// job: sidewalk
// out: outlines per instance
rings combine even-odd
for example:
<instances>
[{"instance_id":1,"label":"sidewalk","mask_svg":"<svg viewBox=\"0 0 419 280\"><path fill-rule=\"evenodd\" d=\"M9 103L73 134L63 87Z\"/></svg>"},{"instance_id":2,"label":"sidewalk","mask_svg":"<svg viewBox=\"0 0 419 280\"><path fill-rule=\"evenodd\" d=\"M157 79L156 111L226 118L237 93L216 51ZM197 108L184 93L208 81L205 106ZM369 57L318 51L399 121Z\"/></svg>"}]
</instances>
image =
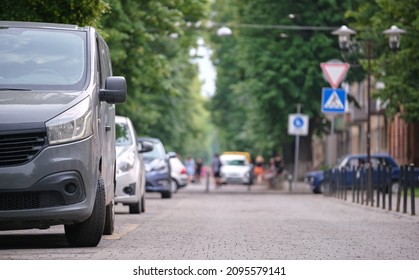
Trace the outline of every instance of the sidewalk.
<instances>
[{"instance_id":1,"label":"sidewalk","mask_svg":"<svg viewBox=\"0 0 419 280\"><path fill-rule=\"evenodd\" d=\"M391 209L390 206L390 200L388 194L385 194L384 200L385 200L383 205L383 196L381 192L377 200L377 193L375 190L372 199L367 201L367 195L365 191L363 193L360 191L358 196L358 192L353 193L351 190L347 190L346 195L346 201L352 203L360 205L368 206L374 208L380 208L387 211L405 213L412 214L412 203L410 195L408 196L406 201L404 202L403 194L400 198L398 210L397 212L398 197L396 193L392 193L391 198ZM326 196L342 200L345 200L345 192L336 193L329 195L324 195ZM419 197L414 197L414 208L415 215L418 215ZM384 204L384 209L382 208Z\"/></svg>"}]
</instances>

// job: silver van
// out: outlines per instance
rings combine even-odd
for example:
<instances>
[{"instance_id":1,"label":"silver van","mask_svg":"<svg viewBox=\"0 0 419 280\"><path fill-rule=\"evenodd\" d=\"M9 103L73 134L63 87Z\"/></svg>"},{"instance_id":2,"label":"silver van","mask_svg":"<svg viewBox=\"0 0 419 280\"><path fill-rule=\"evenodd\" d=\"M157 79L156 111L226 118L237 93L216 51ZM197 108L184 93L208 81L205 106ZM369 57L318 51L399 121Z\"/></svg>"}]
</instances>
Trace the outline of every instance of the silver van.
<instances>
[{"instance_id":1,"label":"silver van","mask_svg":"<svg viewBox=\"0 0 419 280\"><path fill-rule=\"evenodd\" d=\"M100 241L103 234L112 234L114 227L115 160L115 104L124 102L126 98L126 82L124 78L113 76L108 47L95 28L58 24L20 22L0 22L0 230L29 229L33 228L46 229L55 225L64 225L67 240L70 245L79 247L96 246Z\"/></svg>"}]
</instances>

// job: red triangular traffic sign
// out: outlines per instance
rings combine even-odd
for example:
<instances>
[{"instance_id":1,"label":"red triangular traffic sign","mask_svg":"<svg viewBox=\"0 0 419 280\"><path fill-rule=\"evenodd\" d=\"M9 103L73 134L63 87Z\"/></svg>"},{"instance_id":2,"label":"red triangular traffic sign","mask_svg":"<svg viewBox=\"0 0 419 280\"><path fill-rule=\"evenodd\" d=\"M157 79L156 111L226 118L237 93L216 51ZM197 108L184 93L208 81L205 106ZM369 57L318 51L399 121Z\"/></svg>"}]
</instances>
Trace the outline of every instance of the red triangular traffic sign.
<instances>
[{"instance_id":1,"label":"red triangular traffic sign","mask_svg":"<svg viewBox=\"0 0 419 280\"><path fill-rule=\"evenodd\" d=\"M337 89L340 84L345 76L350 66L348 63L321 63L320 65L322 69L322 70L326 77L332 88Z\"/></svg>"}]
</instances>

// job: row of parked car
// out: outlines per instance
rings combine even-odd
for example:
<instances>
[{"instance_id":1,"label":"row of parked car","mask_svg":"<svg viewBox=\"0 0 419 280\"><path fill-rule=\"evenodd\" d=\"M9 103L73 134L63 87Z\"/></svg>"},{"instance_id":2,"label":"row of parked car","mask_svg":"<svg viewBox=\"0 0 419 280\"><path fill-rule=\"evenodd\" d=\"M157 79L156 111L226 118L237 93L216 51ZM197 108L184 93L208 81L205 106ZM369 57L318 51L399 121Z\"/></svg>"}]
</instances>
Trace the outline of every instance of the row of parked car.
<instances>
[{"instance_id":1,"label":"row of parked car","mask_svg":"<svg viewBox=\"0 0 419 280\"><path fill-rule=\"evenodd\" d=\"M138 137L134 127L130 119L122 116L116 116L115 120L116 134L116 182L115 203L119 203L129 206L129 212L133 214L138 214L145 211L145 192L156 192L161 193L162 198L170 198L178 189L187 186L187 179L186 168L177 156L175 152L166 153L164 146L160 139L147 137Z\"/></svg>"}]
</instances>

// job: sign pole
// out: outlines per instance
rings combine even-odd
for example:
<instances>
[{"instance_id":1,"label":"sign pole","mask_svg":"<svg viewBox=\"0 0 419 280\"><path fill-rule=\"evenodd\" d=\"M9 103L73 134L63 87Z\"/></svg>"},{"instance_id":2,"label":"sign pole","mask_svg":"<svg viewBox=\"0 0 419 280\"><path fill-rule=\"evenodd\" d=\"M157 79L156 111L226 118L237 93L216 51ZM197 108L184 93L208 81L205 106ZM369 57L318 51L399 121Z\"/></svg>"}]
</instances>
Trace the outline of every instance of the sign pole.
<instances>
[{"instance_id":1,"label":"sign pole","mask_svg":"<svg viewBox=\"0 0 419 280\"><path fill-rule=\"evenodd\" d=\"M324 78L328 81L332 88L323 88L322 93L322 109L321 109L323 113L332 113L331 123L331 127L330 136L326 140L327 146L327 162L330 168L332 165L332 161L335 161L337 152L337 148L336 137L334 130L335 122L335 117L334 113L343 114L346 108L346 92L342 89L338 89L338 87L344 78L346 74L350 67L350 64L337 61L330 61L326 63L319 63L324 75Z\"/></svg>"},{"instance_id":2,"label":"sign pole","mask_svg":"<svg viewBox=\"0 0 419 280\"><path fill-rule=\"evenodd\" d=\"M296 182L297 178L298 167L299 151L299 134L296 135L295 147L295 151L294 168L294 172L293 181ZM301 105L299 102L297 105L297 113L300 114L301 112ZM292 185L290 185L290 191L292 191Z\"/></svg>"},{"instance_id":3,"label":"sign pole","mask_svg":"<svg viewBox=\"0 0 419 280\"><path fill-rule=\"evenodd\" d=\"M331 114L331 128L329 142L327 150L327 153L328 165L330 169L335 159L336 149L335 135L334 131L335 123L335 115L333 114Z\"/></svg>"},{"instance_id":4,"label":"sign pole","mask_svg":"<svg viewBox=\"0 0 419 280\"><path fill-rule=\"evenodd\" d=\"M298 171L299 149L299 145L300 135L304 136L308 136L309 124L309 119L308 115L304 115L300 113L301 111L301 104L297 103L297 113L289 114L288 121L288 135L296 135L295 142L295 151L294 168L294 172L293 177L290 171L288 174L290 185L289 190L292 191L292 186L291 181L296 182L298 177Z\"/></svg>"}]
</instances>

